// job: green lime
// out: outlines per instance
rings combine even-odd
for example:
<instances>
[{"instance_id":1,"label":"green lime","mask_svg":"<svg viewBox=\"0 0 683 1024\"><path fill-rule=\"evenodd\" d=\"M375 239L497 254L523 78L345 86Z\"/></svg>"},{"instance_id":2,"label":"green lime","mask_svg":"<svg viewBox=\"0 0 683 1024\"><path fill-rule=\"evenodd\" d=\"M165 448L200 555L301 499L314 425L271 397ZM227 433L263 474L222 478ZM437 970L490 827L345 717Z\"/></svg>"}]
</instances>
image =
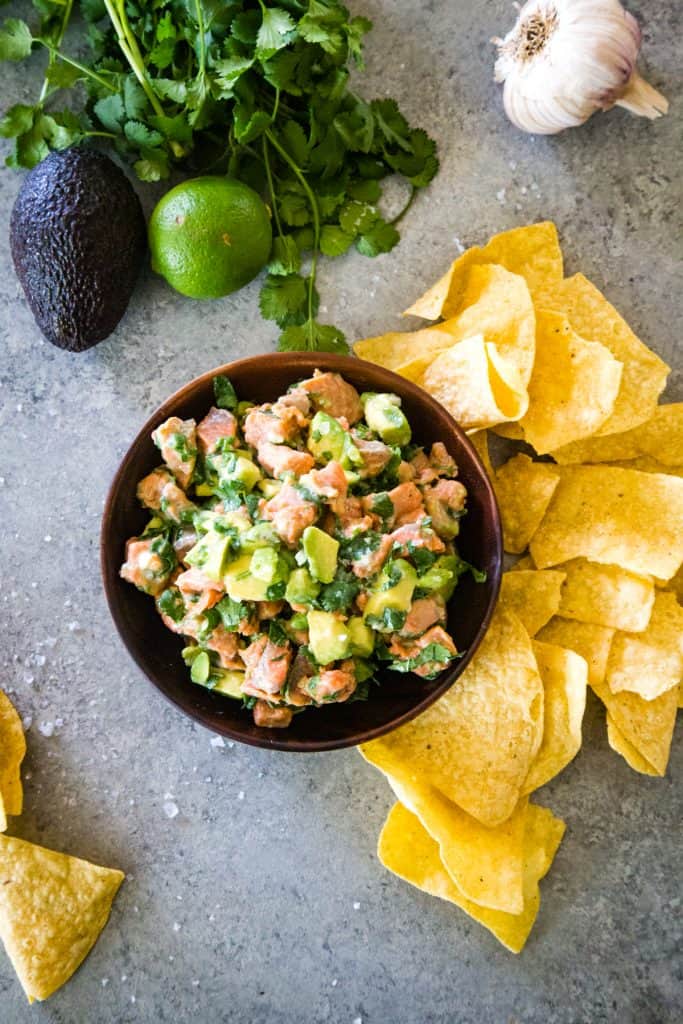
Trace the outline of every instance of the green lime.
<instances>
[{"instance_id":1,"label":"green lime","mask_svg":"<svg viewBox=\"0 0 683 1024\"><path fill-rule=\"evenodd\" d=\"M149 240L153 269L164 277L171 286L188 297L202 299L222 297L242 287L256 276L268 259L272 242L272 230L268 209L256 192L242 182L227 177L207 176L185 181L165 194L154 209L149 224Z\"/></svg>"}]
</instances>

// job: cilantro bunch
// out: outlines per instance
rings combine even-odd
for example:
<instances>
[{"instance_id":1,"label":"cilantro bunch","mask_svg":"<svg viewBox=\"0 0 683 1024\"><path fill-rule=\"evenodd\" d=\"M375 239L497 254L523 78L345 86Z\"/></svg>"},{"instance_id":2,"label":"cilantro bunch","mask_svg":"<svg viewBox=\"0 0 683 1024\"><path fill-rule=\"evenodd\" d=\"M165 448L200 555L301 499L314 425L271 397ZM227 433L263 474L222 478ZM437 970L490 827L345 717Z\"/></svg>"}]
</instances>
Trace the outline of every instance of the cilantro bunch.
<instances>
[{"instance_id":1,"label":"cilantro bunch","mask_svg":"<svg viewBox=\"0 0 683 1024\"><path fill-rule=\"evenodd\" d=\"M140 180L154 182L168 177L174 167L188 174L224 173L242 180L264 196L272 212L276 237L259 305L263 316L279 324L281 349L346 351L344 336L337 328L317 322L319 298L315 283L319 256L338 257L352 247L369 257L390 251L400 238L396 226L420 189L428 184L438 169L434 143L423 130L411 128L392 99L365 101L349 87L350 63L362 68L362 44L372 22L351 13L337 0L115 0L33 0L39 14L37 28L11 17L0 27L0 59L19 61L40 50L48 53L43 82L34 105L16 104L0 120L0 135L16 139L8 165L31 168L50 152L90 137L103 138L132 165ZM409 185L406 206L390 221L379 210L383 178L398 174ZM87 58L65 43L71 19L78 15L85 30ZM59 109L56 100L77 87L78 93Z\"/></svg>"}]
</instances>

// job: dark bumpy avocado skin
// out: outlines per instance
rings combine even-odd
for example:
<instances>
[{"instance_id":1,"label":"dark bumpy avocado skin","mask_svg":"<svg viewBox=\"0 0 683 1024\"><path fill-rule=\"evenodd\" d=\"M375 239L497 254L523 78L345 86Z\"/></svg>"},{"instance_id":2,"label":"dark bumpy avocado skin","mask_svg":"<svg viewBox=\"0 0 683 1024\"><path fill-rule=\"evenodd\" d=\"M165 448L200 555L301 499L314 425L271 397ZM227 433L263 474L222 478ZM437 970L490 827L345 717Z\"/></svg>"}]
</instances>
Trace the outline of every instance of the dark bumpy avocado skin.
<instances>
[{"instance_id":1,"label":"dark bumpy avocado skin","mask_svg":"<svg viewBox=\"0 0 683 1024\"><path fill-rule=\"evenodd\" d=\"M10 238L14 266L38 326L48 341L65 350L84 351L112 333L125 311L146 253L146 226L140 203L124 173L105 155L88 147L76 146L60 152L53 152L26 176L11 215Z\"/></svg>"}]
</instances>

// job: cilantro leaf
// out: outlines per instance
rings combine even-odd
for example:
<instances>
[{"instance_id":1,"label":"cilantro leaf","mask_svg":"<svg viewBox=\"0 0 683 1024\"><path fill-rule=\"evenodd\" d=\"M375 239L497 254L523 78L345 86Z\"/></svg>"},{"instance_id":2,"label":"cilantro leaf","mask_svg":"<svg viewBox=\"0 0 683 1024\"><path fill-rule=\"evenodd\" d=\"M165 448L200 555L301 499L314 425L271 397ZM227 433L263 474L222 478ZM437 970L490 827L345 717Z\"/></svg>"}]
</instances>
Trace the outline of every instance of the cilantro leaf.
<instances>
[{"instance_id":1,"label":"cilantro leaf","mask_svg":"<svg viewBox=\"0 0 683 1024\"><path fill-rule=\"evenodd\" d=\"M362 233L355 246L361 254L371 257L388 252L400 241L400 235L397 229L391 224L386 222L382 218L378 218L368 231Z\"/></svg>"},{"instance_id":2,"label":"cilantro leaf","mask_svg":"<svg viewBox=\"0 0 683 1024\"><path fill-rule=\"evenodd\" d=\"M327 256L334 257L341 255L347 251L353 242L353 236L336 225L324 225L321 232L320 241L320 249L323 254Z\"/></svg>"},{"instance_id":3,"label":"cilantro leaf","mask_svg":"<svg viewBox=\"0 0 683 1024\"><path fill-rule=\"evenodd\" d=\"M23 104L17 104L9 108L0 122L0 136L8 138L19 136L29 131L33 127L34 113L34 108Z\"/></svg>"},{"instance_id":4,"label":"cilantro leaf","mask_svg":"<svg viewBox=\"0 0 683 1024\"><path fill-rule=\"evenodd\" d=\"M161 612L171 618L173 622L178 623L185 617L185 605L180 591L175 587L171 587L164 590L157 599L157 606Z\"/></svg>"},{"instance_id":5,"label":"cilantro leaf","mask_svg":"<svg viewBox=\"0 0 683 1024\"><path fill-rule=\"evenodd\" d=\"M233 632L238 631L240 622L249 617L249 609L247 605L241 602L234 600L228 596L224 596L215 606L220 616L222 623L226 630Z\"/></svg>"},{"instance_id":6,"label":"cilantro leaf","mask_svg":"<svg viewBox=\"0 0 683 1024\"><path fill-rule=\"evenodd\" d=\"M267 8L262 5L262 21L257 34L256 43L256 57L266 60L291 41L295 28L295 24L290 14L281 8Z\"/></svg>"},{"instance_id":7,"label":"cilantro leaf","mask_svg":"<svg viewBox=\"0 0 683 1024\"><path fill-rule=\"evenodd\" d=\"M33 40L30 28L24 21L14 18L7 18L0 28L0 60L20 61L30 54Z\"/></svg>"},{"instance_id":8,"label":"cilantro leaf","mask_svg":"<svg viewBox=\"0 0 683 1024\"><path fill-rule=\"evenodd\" d=\"M213 389L217 407L233 411L237 408L238 400L234 387L232 383L226 375L220 375L213 378Z\"/></svg>"},{"instance_id":9,"label":"cilantro leaf","mask_svg":"<svg viewBox=\"0 0 683 1024\"><path fill-rule=\"evenodd\" d=\"M343 611L348 610L361 588L361 584L358 578L352 573L348 572L342 568L338 568L333 581L322 588L316 600L316 605L326 612Z\"/></svg>"},{"instance_id":10,"label":"cilantro leaf","mask_svg":"<svg viewBox=\"0 0 683 1024\"><path fill-rule=\"evenodd\" d=\"M274 239L270 260L267 266L268 272L273 275L286 275L298 273L302 264L299 249L292 235L278 237Z\"/></svg>"},{"instance_id":11,"label":"cilantro leaf","mask_svg":"<svg viewBox=\"0 0 683 1024\"><path fill-rule=\"evenodd\" d=\"M293 323L300 323L305 317L305 311L307 299L306 280L298 274L278 275L269 274L262 287L259 300L259 305L261 313L264 318L276 321L279 325L284 327Z\"/></svg>"},{"instance_id":12,"label":"cilantro leaf","mask_svg":"<svg viewBox=\"0 0 683 1024\"><path fill-rule=\"evenodd\" d=\"M278 346L280 351L320 351L344 354L350 352L343 333L332 325L323 325L314 320L307 320L304 324L297 326L288 326L280 335Z\"/></svg>"},{"instance_id":13,"label":"cilantro leaf","mask_svg":"<svg viewBox=\"0 0 683 1024\"><path fill-rule=\"evenodd\" d=\"M269 621L268 634L269 639L275 646L285 646L288 644L289 640L288 634L282 624L277 619L273 619Z\"/></svg>"}]
</instances>

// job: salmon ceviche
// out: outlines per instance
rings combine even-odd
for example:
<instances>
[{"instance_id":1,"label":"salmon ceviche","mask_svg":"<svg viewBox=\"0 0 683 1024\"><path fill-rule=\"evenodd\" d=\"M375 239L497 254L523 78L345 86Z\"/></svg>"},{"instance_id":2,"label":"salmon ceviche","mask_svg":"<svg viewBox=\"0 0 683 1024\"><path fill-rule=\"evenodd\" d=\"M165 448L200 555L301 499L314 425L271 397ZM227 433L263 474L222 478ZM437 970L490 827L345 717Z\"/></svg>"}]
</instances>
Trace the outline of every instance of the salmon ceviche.
<instances>
[{"instance_id":1,"label":"salmon ceviche","mask_svg":"<svg viewBox=\"0 0 683 1024\"><path fill-rule=\"evenodd\" d=\"M153 597L164 624L187 641L182 653L192 682L244 703L260 727L288 727L294 714L308 708L365 698L380 667L433 679L460 655L446 627L446 605L462 573L476 570L458 556L455 544L468 496L445 445L436 442L428 453L412 443L411 427L395 394L360 393L338 374L317 371L272 402L259 405L239 400L228 377L214 378L215 405L200 422L171 417L152 433L164 463L139 482L136 495L152 515L142 535L128 539L121 577Z\"/></svg>"}]
</instances>

